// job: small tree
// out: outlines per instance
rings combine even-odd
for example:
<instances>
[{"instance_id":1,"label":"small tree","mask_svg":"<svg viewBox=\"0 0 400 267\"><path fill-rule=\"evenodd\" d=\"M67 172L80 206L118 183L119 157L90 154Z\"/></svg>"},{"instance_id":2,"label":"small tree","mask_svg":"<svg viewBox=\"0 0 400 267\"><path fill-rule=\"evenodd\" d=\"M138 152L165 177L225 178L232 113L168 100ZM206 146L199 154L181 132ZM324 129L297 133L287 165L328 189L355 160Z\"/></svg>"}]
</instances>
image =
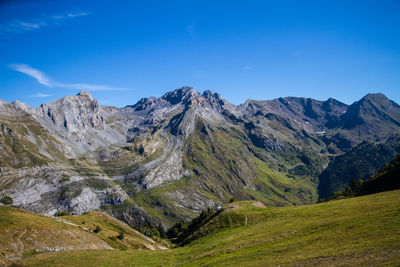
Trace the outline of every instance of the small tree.
<instances>
[{"instance_id":1,"label":"small tree","mask_svg":"<svg viewBox=\"0 0 400 267\"><path fill-rule=\"evenodd\" d=\"M350 187L353 192L353 193L357 193L360 189L362 185L363 181L360 179L357 181L356 181L353 179L351 179L350 183Z\"/></svg>"},{"instance_id":2,"label":"small tree","mask_svg":"<svg viewBox=\"0 0 400 267\"><path fill-rule=\"evenodd\" d=\"M96 227L94 230L95 233L97 233L101 232L102 228L101 230L101 227L97 226Z\"/></svg>"},{"instance_id":3,"label":"small tree","mask_svg":"<svg viewBox=\"0 0 400 267\"><path fill-rule=\"evenodd\" d=\"M160 222L157 228L157 229L159 233L161 238L167 238L167 236L164 230L164 228L163 228L161 223Z\"/></svg>"}]
</instances>

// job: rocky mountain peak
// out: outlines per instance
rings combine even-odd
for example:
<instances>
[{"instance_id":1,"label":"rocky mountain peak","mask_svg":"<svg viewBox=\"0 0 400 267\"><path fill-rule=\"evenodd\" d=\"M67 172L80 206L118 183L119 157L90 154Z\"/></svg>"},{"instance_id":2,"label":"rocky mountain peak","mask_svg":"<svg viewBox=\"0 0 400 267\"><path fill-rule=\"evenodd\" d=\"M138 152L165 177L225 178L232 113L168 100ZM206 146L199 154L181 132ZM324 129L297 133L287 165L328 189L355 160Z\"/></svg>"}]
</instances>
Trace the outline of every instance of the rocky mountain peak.
<instances>
[{"instance_id":1,"label":"rocky mountain peak","mask_svg":"<svg viewBox=\"0 0 400 267\"><path fill-rule=\"evenodd\" d=\"M91 94L88 91L84 90L75 96L67 96L49 103L43 104L35 110L36 115L44 120L49 124L53 124L57 128L66 130L69 132L81 132L90 128L103 128L104 124L104 120L100 112L100 106L97 100L93 98Z\"/></svg>"},{"instance_id":2,"label":"rocky mountain peak","mask_svg":"<svg viewBox=\"0 0 400 267\"><path fill-rule=\"evenodd\" d=\"M129 105L126 107L134 108L135 111L139 111L149 109L153 107L155 105L159 103L160 103L160 99L152 96L152 97L145 98L141 98L135 105Z\"/></svg>"},{"instance_id":3,"label":"rocky mountain peak","mask_svg":"<svg viewBox=\"0 0 400 267\"><path fill-rule=\"evenodd\" d=\"M358 136L365 135L373 135L380 131L382 136L387 137L391 133L393 129L400 127L400 106L386 97L384 94L379 93L377 94L368 94L358 101L349 106L341 118L341 124L344 129L353 129Z\"/></svg>"},{"instance_id":4,"label":"rocky mountain peak","mask_svg":"<svg viewBox=\"0 0 400 267\"><path fill-rule=\"evenodd\" d=\"M349 106L347 113L357 117L362 111L367 113L363 115L370 115L373 113L377 113L377 115L382 116L384 112L389 112L393 109L399 110L400 106L386 97L383 93L377 93L375 94L369 94L365 95L362 99L356 102Z\"/></svg>"},{"instance_id":5,"label":"rocky mountain peak","mask_svg":"<svg viewBox=\"0 0 400 267\"><path fill-rule=\"evenodd\" d=\"M76 95L78 96L86 96L91 100L93 100L93 96L91 95L89 91L85 90L83 90Z\"/></svg>"},{"instance_id":6,"label":"rocky mountain peak","mask_svg":"<svg viewBox=\"0 0 400 267\"><path fill-rule=\"evenodd\" d=\"M370 101L385 101L389 100L384 94L380 93L370 93L366 95L360 100L361 102L369 100Z\"/></svg>"},{"instance_id":7,"label":"rocky mountain peak","mask_svg":"<svg viewBox=\"0 0 400 267\"><path fill-rule=\"evenodd\" d=\"M342 113L346 110L348 105L337 100L332 98L329 98L329 99L325 101L322 103L323 109L327 112L331 112L338 113L338 114Z\"/></svg>"},{"instance_id":8,"label":"rocky mountain peak","mask_svg":"<svg viewBox=\"0 0 400 267\"><path fill-rule=\"evenodd\" d=\"M211 99L212 98L218 100L223 100L223 99L219 93L215 93L210 90L205 90L202 95L207 99Z\"/></svg>"},{"instance_id":9,"label":"rocky mountain peak","mask_svg":"<svg viewBox=\"0 0 400 267\"><path fill-rule=\"evenodd\" d=\"M221 111L221 109L229 109L232 113L234 108L235 110L235 105L232 104L226 100L222 98L220 94L219 93L215 93L209 90L205 90L202 95L209 104L215 109Z\"/></svg>"},{"instance_id":10,"label":"rocky mountain peak","mask_svg":"<svg viewBox=\"0 0 400 267\"><path fill-rule=\"evenodd\" d=\"M32 113L33 112L33 108L29 105L26 103L22 102L18 100L16 100L12 102L12 105L16 108L24 111L28 113Z\"/></svg>"},{"instance_id":11,"label":"rocky mountain peak","mask_svg":"<svg viewBox=\"0 0 400 267\"><path fill-rule=\"evenodd\" d=\"M384 94L380 93L375 93L371 94L366 94L363 98L349 106L349 111L352 110L357 110L358 112L362 109L366 109L364 110L371 112L376 112L380 113L382 112L389 111L394 108L399 110L400 106L399 105L387 98Z\"/></svg>"},{"instance_id":12,"label":"rocky mountain peak","mask_svg":"<svg viewBox=\"0 0 400 267\"><path fill-rule=\"evenodd\" d=\"M185 104L183 105L193 104L197 102L201 101L202 95L195 90L194 88L186 86L179 88L171 92L169 92L162 96L161 98L169 102L173 105L180 103Z\"/></svg>"}]
</instances>

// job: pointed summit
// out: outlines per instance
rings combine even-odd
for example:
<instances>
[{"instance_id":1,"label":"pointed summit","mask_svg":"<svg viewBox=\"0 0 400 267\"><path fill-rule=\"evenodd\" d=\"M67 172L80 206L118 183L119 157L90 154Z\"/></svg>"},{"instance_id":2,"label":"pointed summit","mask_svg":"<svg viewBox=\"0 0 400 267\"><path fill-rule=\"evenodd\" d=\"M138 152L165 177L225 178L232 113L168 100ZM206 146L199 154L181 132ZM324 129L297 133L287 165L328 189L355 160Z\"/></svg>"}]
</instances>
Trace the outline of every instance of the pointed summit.
<instances>
[{"instance_id":1,"label":"pointed summit","mask_svg":"<svg viewBox=\"0 0 400 267\"><path fill-rule=\"evenodd\" d=\"M386 96L381 93L375 94L368 94L358 101L349 106L347 110L342 119L345 122L344 125L345 128L351 128L357 125L367 121L372 121L379 117L380 119L391 121L392 123L399 124L400 118L400 106L386 97Z\"/></svg>"},{"instance_id":2,"label":"pointed summit","mask_svg":"<svg viewBox=\"0 0 400 267\"><path fill-rule=\"evenodd\" d=\"M169 102L173 105L174 105L178 103L186 104L196 102L196 98L197 100L201 98L201 94L197 92L194 88L186 86L183 87L167 93L163 96L161 98Z\"/></svg>"},{"instance_id":3,"label":"pointed summit","mask_svg":"<svg viewBox=\"0 0 400 267\"><path fill-rule=\"evenodd\" d=\"M360 100L363 101L368 101L366 100L378 102L381 101L385 101L387 102L389 100L384 94L380 93L370 93L366 95Z\"/></svg>"},{"instance_id":4,"label":"pointed summit","mask_svg":"<svg viewBox=\"0 0 400 267\"><path fill-rule=\"evenodd\" d=\"M352 131L354 136L359 138L367 136L375 136L375 141L381 141L390 136L394 129L399 129L400 125L400 106L386 97L385 95L380 93L376 94L368 94L358 101L349 106L346 112L340 118L341 127L349 131Z\"/></svg>"},{"instance_id":5,"label":"pointed summit","mask_svg":"<svg viewBox=\"0 0 400 267\"><path fill-rule=\"evenodd\" d=\"M90 100L93 100L93 97L88 90L83 90L76 95L78 96L88 96Z\"/></svg>"}]
</instances>

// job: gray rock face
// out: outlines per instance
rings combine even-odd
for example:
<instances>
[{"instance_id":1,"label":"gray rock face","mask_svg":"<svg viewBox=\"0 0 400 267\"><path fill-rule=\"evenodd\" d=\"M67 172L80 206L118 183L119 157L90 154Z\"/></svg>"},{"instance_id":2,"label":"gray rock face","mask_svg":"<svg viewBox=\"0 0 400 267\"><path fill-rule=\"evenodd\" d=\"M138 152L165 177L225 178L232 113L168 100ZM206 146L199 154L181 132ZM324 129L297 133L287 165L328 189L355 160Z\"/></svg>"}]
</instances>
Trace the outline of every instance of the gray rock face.
<instances>
[{"instance_id":1,"label":"gray rock face","mask_svg":"<svg viewBox=\"0 0 400 267\"><path fill-rule=\"evenodd\" d=\"M47 104L43 104L34 111L33 115L43 127L47 129L61 142L68 145L66 149L69 153L71 158L79 154L105 146L113 144L122 144L125 140L125 134L117 129L112 128L106 125L103 111L97 100L93 99L92 95L87 91L82 91L76 96L68 96Z\"/></svg>"},{"instance_id":2,"label":"gray rock face","mask_svg":"<svg viewBox=\"0 0 400 267\"><path fill-rule=\"evenodd\" d=\"M41 166L43 167L23 168L18 169L8 168L2 168L0 186L2 195L12 196L13 200L13 204L19 207L49 215L53 215L60 210L67 210L74 214L81 214L91 210L98 210L102 204L118 204L123 203L128 196L121 188L120 186L116 185L107 177L96 177L90 178L83 176L70 176L73 170L64 169L60 166Z\"/></svg>"},{"instance_id":3,"label":"gray rock face","mask_svg":"<svg viewBox=\"0 0 400 267\"><path fill-rule=\"evenodd\" d=\"M190 87L183 87L159 97L143 98L134 105L121 108L101 106L87 90L75 96L67 96L34 109L27 104L17 101L10 103L0 100L0 196L6 195L12 197L16 206L50 215L64 209L79 214L92 210L102 209L137 226L152 220L157 224L171 225L179 219L187 219L205 208L222 203L234 195L241 199L248 199L261 194L265 199L275 192L282 202L272 204L280 205L308 203L315 200L317 175L328 163L328 157L323 155L325 149L340 154L359 142L372 137L368 135L355 139L348 137L354 134L354 127L348 130L341 126L349 124L353 118L362 118L365 129L374 129L374 135L381 136L380 130L368 125L368 121L382 126L384 137L400 131L400 107L383 96L368 96L361 104L350 107L336 100L319 101L311 99L290 97L266 101L249 100L238 106L233 105L217 94L207 90L201 94ZM271 171L289 179L282 185L279 180L271 182L274 188L270 190L265 180L271 174L262 171L268 167ZM303 188L297 179L308 180ZM307 197L305 191L314 187L313 192Z\"/></svg>"},{"instance_id":4,"label":"gray rock face","mask_svg":"<svg viewBox=\"0 0 400 267\"><path fill-rule=\"evenodd\" d=\"M54 123L54 127L60 130L68 131L70 133L84 132L91 128L97 128L104 129L104 119L100 112L101 108L97 101L93 99L89 92L84 91L73 97L65 97L59 100L47 104L43 104L36 110L35 115L50 125Z\"/></svg>"}]
</instances>

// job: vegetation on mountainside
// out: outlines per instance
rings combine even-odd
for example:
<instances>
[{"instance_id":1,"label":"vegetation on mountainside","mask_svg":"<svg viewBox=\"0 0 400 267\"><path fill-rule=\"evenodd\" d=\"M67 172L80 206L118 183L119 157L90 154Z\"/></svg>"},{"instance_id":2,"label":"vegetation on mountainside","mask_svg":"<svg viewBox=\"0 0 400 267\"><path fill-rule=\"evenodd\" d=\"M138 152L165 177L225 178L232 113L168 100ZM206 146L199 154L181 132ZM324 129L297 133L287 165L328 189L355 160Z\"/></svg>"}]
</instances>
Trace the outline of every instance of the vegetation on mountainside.
<instances>
[{"instance_id":1,"label":"vegetation on mountainside","mask_svg":"<svg viewBox=\"0 0 400 267\"><path fill-rule=\"evenodd\" d=\"M275 266L279 265L290 266L307 266L314 265L327 266L400 265L399 251L400 241L398 234L400 230L400 216L398 209L400 202L400 190L383 193L328 202L319 204L296 207L265 208L252 201L236 202L225 205L220 214L207 221L191 234L197 236L186 246L164 251L133 251L129 250L103 251L78 251L51 253L42 253L25 259L23 263L32 266L77 266L84 262L86 266L120 266L127 265L152 266L169 265L194 266L199 265L216 266L220 265L229 266Z\"/></svg>"},{"instance_id":2,"label":"vegetation on mountainside","mask_svg":"<svg viewBox=\"0 0 400 267\"><path fill-rule=\"evenodd\" d=\"M335 157L321 174L319 178L318 192L321 199L329 197L336 192L344 190L349 185L351 180L357 181L360 179L365 180L372 176L380 168L390 161L396 154L400 152L400 135L397 134L388 139L385 143L380 143L378 144L366 142L361 143L342 155Z\"/></svg>"},{"instance_id":3,"label":"vegetation on mountainside","mask_svg":"<svg viewBox=\"0 0 400 267\"><path fill-rule=\"evenodd\" d=\"M59 150L59 142L53 137L36 121L31 117L27 115L24 115L16 118L3 116L0 117L0 145L2 148L0 151L0 166L5 167L13 167L18 168L23 167L40 166L52 161L56 158L66 159ZM41 153L38 146L48 147L49 152L46 156Z\"/></svg>"},{"instance_id":4,"label":"vegetation on mountainside","mask_svg":"<svg viewBox=\"0 0 400 267\"><path fill-rule=\"evenodd\" d=\"M370 194L386 191L400 189L400 154L396 154L398 155L388 164L383 167L375 174L368 179L364 181L360 180L356 181L352 179L350 185L343 191L334 193L331 197L323 200L324 201L335 199L345 198Z\"/></svg>"},{"instance_id":5,"label":"vegetation on mountainside","mask_svg":"<svg viewBox=\"0 0 400 267\"><path fill-rule=\"evenodd\" d=\"M155 228L162 222L164 226L171 226L182 220L187 221L197 216L203 209L228 202L232 197L242 200L257 199L269 206L281 206L307 204L316 202L318 198L316 190L316 173L312 175L308 172L298 173L292 169L300 170L300 166L312 164L316 166L322 165L314 154L309 151L288 150L284 151L268 151L254 145L241 127L225 128L210 124L198 117L194 131L186 141L183 162L184 169L189 170L191 175L156 187L137 192L135 187L129 190L129 185L121 185L127 192L131 192L130 197L137 206L146 211L147 226ZM197 195L194 199L189 198L181 199L181 195ZM137 229L144 225L137 225Z\"/></svg>"},{"instance_id":6,"label":"vegetation on mountainside","mask_svg":"<svg viewBox=\"0 0 400 267\"><path fill-rule=\"evenodd\" d=\"M11 197L7 196L3 196L2 198L1 196L0 203L1 203L5 205L12 205L13 203L13 199Z\"/></svg>"},{"instance_id":7,"label":"vegetation on mountainside","mask_svg":"<svg viewBox=\"0 0 400 267\"><path fill-rule=\"evenodd\" d=\"M290 162L283 160L284 156L277 153L256 147L247 136L239 127L235 128L224 128L208 124L200 119L198 119L196 130L190 137L184 163L185 167L194 170L195 175L194 179L199 180L197 184L207 184L209 187L202 187L212 195L223 196L222 202L225 203L233 196L242 200L262 197L262 201L269 205L279 206L312 203L316 194L314 185L311 177L307 176L303 177L294 176L291 178L286 177L284 170L288 170L291 165L295 165L300 163L297 158L297 162ZM278 158L279 165L273 160L272 153ZM278 173L280 169L283 173ZM247 189L243 192L243 187Z\"/></svg>"},{"instance_id":8,"label":"vegetation on mountainside","mask_svg":"<svg viewBox=\"0 0 400 267\"><path fill-rule=\"evenodd\" d=\"M213 209L209 208L207 210L203 210L198 217L195 218L190 221L181 221L177 223L167 231L166 235L172 242L178 245L183 245L187 243L189 238L193 233L197 231L205 224L219 214L222 210L217 208Z\"/></svg>"}]
</instances>

